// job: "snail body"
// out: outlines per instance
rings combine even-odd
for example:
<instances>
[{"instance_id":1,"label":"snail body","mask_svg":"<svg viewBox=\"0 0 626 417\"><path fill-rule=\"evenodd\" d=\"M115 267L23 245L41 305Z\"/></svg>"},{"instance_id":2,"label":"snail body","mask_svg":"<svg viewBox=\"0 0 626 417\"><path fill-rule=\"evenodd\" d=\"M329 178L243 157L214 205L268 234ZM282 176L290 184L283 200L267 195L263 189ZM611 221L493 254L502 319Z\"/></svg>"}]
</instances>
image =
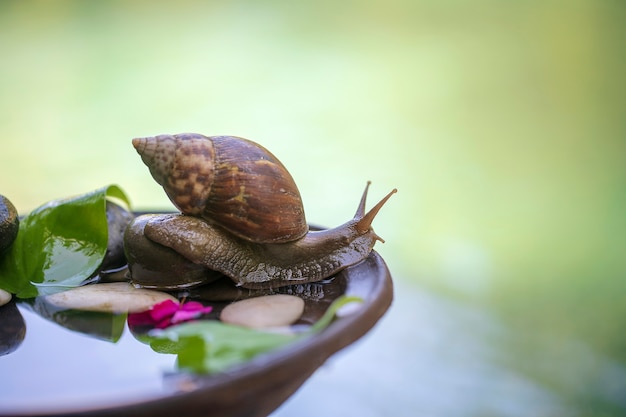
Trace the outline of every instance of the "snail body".
<instances>
[{"instance_id":1,"label":"snail body","mask_svg":"<svg viewBox=\"0 0 626 417\"><path fill-rule=\"evenodd\" d=\"M191 262L176 251L148 239L145 233L145 225L152 219L162 216L158 214L143 214L135 218L126 229L124 235L124 247L126 259L131 271L133 282L144 288L165 290L172 289L180 289L197 286L214 281L222 276L215 271L208 269L201 265Z\"/></svg>"},{"instance_id":2,"label":"snail body","mask_svg":"<svg viewBox=\"0 0 626 417\"><path fill-rule=\"evenodd\" d=\"M299 192L291 176L280 162L264 148L246 139L228 136L210 137L194 134L183 134L134 139L133 144L150 170L152 175L181 213L156 216L142 221L143 232L148 240L173 250L193 263L224 274L232 279L236 285L248 288L266 288L320 281L366 258L377 240L382 241L370 225L380 209L396 190L394 189L369 211L365 212L368 182L354 218L340 226L329 230L310 231L306 222ZM176 277L170 277L163 288L177 287ZM126 242L126 252L133 254L135 240ZM142 281L133 276L133 266L129 263L132 281L139 287Z\"/></svg>"},{"instance_id":3,"label":"snail body","mask_svg":"<svg viewBox=\"0 0 626 417\"><path fill-rule=\"evenodd\" d=\"M192 262L220 272L230 277L236 285L248 288L264 288L319 281L333 275L343 269L359 262L368 256L376 241L382 239L376 235L371 227L371 222L380 208L395 191L390 193L366 214L365 205L367 187L355 216L348 222L336 228L318 231L310 231L302 238L291 242L272 244L262 244L246 241L200 219L190 216L174 214L159 216L149 220L145 226L144 232L147 238L154 242L171 248Z\"/></svg>"}]
</instances>

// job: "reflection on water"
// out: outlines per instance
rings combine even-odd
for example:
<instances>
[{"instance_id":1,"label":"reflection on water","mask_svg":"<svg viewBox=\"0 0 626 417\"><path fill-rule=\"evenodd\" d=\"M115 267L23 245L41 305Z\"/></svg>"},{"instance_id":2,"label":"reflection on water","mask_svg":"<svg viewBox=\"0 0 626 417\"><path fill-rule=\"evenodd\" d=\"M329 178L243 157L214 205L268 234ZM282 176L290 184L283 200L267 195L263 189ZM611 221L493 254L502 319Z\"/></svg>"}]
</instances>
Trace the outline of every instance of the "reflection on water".
<instances>
[{"instance_id":1,"label":"reflection on water","mask_svg":"<svg viewBox=\"0 0 626 417\"><path fill-rule=\"evenodd\" d=\"M525 336L505 327L498 317L483 308L463 304L422 291L399 282L396 291L397 297L391 309L374 330L361 341L334 357L311 378L299 392L274 413L272 417L335 415L374 417L388 415L412 417L419 416L520 416L582 416L592 412L620 415L626 413L626 369L598 352L594 352L581 341L564 341L559 351L544 352L540 346L529 346L524 341Z\"/></svg>"},{"instance_id":2,"label":"reflection on water","mask_svg":"<svg viewBox=\"0 0 626 417\"><path fill-rule=\"evenodd\" d=\"M163 395L163 373L174 369L174 355L150 354L150 348L137 342L128 332L116 344L63 328L57 324L47 320L27 308L19 307L27 326L26 337L17 350L0 358L0 413L58 411L69 405L93 407L121 404L143 398L150 398ZM126 355L119 355L120 350Z\"/></svg>"}]
</instances>

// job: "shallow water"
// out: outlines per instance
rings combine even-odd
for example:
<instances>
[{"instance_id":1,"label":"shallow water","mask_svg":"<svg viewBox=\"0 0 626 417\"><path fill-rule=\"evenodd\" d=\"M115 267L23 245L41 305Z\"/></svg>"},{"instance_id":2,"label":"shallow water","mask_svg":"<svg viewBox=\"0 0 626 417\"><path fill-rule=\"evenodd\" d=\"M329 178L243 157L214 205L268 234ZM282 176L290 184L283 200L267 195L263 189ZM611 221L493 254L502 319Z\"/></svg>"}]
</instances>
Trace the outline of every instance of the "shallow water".
<instances>
[{"instance_id":1,"label":"shallow water","mask_svg":"<svg viewBox=\"0 0 626 417\"><path fill-rule=\"evenodd\" d=\"M0 384L0 414L38 412L60 412L69 406L73 409L105 406L113 401L121 404L134 401L138 398L156 398L167 392L163 384L163 372L174 370L175 356L153 354L150 348L139 343L125 330L125 336L116 343L101 340L85 334L69 330L43 318L29 309L20 307L27 331L24 341L14 352L0 358L0 373L6 377ZM118 355L121 350L128 355Z\"/></svg>"}]
</instances>

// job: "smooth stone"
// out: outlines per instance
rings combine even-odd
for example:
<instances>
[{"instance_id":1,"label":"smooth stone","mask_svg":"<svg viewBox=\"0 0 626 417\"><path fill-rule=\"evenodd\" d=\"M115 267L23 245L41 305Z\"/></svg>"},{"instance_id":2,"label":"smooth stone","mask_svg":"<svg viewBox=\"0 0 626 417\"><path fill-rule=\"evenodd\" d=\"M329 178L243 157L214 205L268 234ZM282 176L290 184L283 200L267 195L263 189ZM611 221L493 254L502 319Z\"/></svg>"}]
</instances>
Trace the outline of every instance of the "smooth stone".
<instances>
[{"instance_id":1,"label":"smooth stone","mask_svg":"<svg viewBox=\"0 0 626 417\"><path fill-rule=\"evenodd\" d=\"M12 296L10 293L2 289L0 289L0 306L2 306L6 304L11 300Z\"/></svg>"},{"instance_id":2,"label":"smooth stone","mask_svg":"<svg viewBox=\"0 0 626 417\"><path fill-rule=\"evenodd\" d=\"M178 303L177 299L171 295L160 291L136 288L129 283L118 282L114 283L109 283L86 285L44 297L48 303L60 308L81 310L88 311L121 313L125 312L134 313L148 310L154 305L166 300L171 300Z\"/></svg>"},{"instance_id":3,"label":"smooth stone","mask_svg":"<svg viewBox=\"0 0 626 417\"><path fill-rule=\"evenodd\" d=\"M19 217L15 208L11 202L4 196L0 194L0 253L1 253L8 249L11 245L16 237L19 229Z\"/></svg>"},{"instance_id":4,"label":"smooth stone","mask_svg":"<svg viewBox=\"0 0 626 417\"><path fill-rule=\"evenodd\" d=\"M301 316L304 310L304 300L296 296L281 294L276 294L251 298L235 302L228 305L223 309L220 316L220 320L225 323L243 326L253 328L269 328L289 325L297 321Z\"/></svg>"}]
</instances>

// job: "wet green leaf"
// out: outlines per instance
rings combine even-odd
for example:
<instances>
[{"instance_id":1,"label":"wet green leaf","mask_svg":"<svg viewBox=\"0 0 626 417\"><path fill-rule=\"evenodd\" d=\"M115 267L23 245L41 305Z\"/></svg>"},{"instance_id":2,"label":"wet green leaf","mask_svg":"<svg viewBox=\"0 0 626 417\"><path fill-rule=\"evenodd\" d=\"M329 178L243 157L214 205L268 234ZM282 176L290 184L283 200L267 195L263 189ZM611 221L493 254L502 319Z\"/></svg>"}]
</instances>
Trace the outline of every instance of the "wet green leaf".
<instances>
[{"instance_id":1,"label":"wet green leaf","mask_svg":"<svg viewBox=\"0 0 626 417\"><path fill-rule=\"evenodd\" d=\"M36 209L21 221L17 237L7 254L0 261L0 287L22 298L27 298L49 294L77 286L94 272L101 263L106 252L108 235L106 212L106 198L115 198L129 205L128 198L119 187L112 185L82 195L50 202Z\"/></svg>"},{"instance_id":2,"label":"wet green leaf","mask_svg":"<svg viewBox=\"0 0 626 417\"><path fill-rule=\"evenodd\" d=\"M292 333L275 333L232 325L213 320L203 320L177 325L154 333L142 340L150 343L153 350L162 353L178 354L178 367L183 370L199 373L215 373L245 362L263 353L279 348L300 338L309 336L326 328L331 322L339 308L349 303L362 301L360 297L344 296L334 301L321 319L312 326L307 332L298 334Z\"/></svg>"}]
</instances>

